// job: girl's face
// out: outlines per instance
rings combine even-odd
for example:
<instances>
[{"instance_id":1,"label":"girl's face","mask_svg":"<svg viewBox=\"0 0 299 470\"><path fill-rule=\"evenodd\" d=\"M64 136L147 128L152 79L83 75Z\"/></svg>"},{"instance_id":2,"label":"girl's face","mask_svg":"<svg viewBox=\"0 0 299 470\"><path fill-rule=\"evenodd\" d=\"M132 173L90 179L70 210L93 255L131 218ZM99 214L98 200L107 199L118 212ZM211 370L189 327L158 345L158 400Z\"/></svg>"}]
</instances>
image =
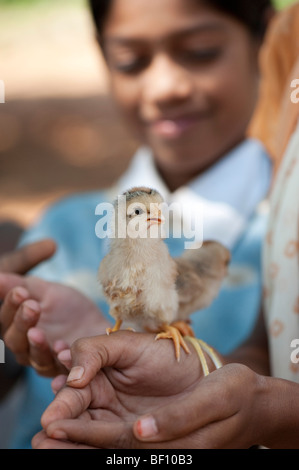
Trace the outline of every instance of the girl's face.
<instances>
[{"instance_id":1,"label":"girl's face","mask_svg":"<svg viewBox=\"0 0 299 470\"><path fill-rule=\"evenodd\" d=\"M113 0L103 32L103 47L110 75L113 94L126 119L133 127L139 138L153 149L157 165L168 186L173 189L183 184L212 164L237 144L242 141L256 101L258 81L257 59L258 45L244 26L229 16L208 7L194 0Z\"/></svg>"}]
</instances>

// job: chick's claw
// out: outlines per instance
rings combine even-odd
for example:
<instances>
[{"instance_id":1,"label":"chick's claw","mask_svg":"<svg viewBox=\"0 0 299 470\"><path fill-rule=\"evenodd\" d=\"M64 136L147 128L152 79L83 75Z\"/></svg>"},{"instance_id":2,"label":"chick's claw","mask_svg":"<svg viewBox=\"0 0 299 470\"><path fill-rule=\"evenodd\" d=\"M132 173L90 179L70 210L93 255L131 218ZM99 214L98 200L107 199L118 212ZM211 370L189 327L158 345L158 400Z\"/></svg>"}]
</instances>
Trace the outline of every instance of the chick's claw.
<instances>
[{"instance_id":1,"label":"chick's claw","mask_svg":"<svg viewBox=\"0 0 299 470\"><path fill-rule=\"evenodd\" d=\"M187 354L190 354L190 351L180 332L176 327L169 325L163 325L162 330L163 331L156 335L155 340L164 339L172 339L174 343L175 352L176 358L179 363L180 360L180 348L182 347Z\"/></svg>"},{"instance_id":2,"label":"chick's claw","mask_svg":"<svg viewBox=\"0 0 299 470\"><path fill-rule=\"evenodd\" d=\"M193 330L191 326L185 321L177 321L170 324L174 327L181 333L182 336L186 336L195 337L194 331Z\"/></svg>"},{"instance_id":3,"label":"chick's claw","mask_svg":"<svg viewBox=\"0 0 299 470\"><path fill-rule=\"evenodd\" d=\"M122 320L117 320L113 328L106 328L106 334L109 335L111 333L115 332L119 330L122 324Z\"/></svg>"}]
</instances>

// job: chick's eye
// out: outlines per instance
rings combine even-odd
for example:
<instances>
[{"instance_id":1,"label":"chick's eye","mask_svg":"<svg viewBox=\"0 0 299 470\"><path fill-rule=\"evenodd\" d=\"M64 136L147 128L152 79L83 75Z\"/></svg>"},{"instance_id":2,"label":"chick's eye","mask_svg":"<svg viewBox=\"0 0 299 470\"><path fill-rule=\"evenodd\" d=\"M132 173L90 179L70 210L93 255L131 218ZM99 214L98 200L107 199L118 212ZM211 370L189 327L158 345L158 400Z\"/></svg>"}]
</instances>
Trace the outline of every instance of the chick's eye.
<instances>
[{"instance_id":1,"label":"chick's eye","mask_svg":"<svg viewBox=\"0 0 299 470\"><path fill-rule=\"evenodd\" d=\"M135 216L143 215L144 211L142 208L137 206L136 208L130 208L128 212L128 217L131 218Z\"/></svg>"}]
</instances>

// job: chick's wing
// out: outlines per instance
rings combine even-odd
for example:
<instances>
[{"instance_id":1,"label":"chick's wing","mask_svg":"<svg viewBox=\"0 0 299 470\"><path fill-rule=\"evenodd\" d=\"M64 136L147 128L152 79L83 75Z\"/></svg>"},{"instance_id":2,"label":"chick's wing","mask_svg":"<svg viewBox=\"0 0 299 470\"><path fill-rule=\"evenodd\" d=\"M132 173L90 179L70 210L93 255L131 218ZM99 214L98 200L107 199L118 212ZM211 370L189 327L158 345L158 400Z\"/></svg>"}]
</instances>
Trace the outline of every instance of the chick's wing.
<instances>
[{"instance_id":1,"label":"chick's wing","mask_svg":"<svg viewBox=\"0 0 299 470\"><path fill-rule=\"evenodd\" d=\"M178 276L176 280L176 286L179 298L178 318L182 320L187 319L191 313L209 306L214 299L218 296L222 281L227 273L227 267L230 260L230 252L224 246L217 242L212 241L208 241L203 243L201 248L194 250L186 250L181 257L175 259L178 271Z\"/></svg>"}]
</instances>

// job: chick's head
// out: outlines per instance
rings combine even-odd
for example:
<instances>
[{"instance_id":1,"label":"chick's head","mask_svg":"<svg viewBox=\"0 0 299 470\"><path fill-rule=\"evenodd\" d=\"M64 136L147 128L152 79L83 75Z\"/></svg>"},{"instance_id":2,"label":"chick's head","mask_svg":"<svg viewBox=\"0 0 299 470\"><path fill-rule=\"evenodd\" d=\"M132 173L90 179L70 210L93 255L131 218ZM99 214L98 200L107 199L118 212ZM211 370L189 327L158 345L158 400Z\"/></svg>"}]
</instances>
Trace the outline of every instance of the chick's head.
<instances>
[{"instance_id":1,"label":"chick's head","mask_svg":"<svg viewBox=\"0 0 299 470\"><path fill-rule=\"evenodd\" d=\"M164 221L164 217L162 213L162 205L164 201L159 192L153 189L142 187L135 187L125 192L123 195L126 199L126 216L127 234L133 238L149 238L147 237L161 238L161 231L157 230Z\"/></svg>"}]
</instances>

